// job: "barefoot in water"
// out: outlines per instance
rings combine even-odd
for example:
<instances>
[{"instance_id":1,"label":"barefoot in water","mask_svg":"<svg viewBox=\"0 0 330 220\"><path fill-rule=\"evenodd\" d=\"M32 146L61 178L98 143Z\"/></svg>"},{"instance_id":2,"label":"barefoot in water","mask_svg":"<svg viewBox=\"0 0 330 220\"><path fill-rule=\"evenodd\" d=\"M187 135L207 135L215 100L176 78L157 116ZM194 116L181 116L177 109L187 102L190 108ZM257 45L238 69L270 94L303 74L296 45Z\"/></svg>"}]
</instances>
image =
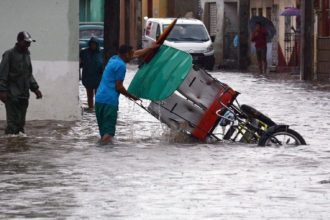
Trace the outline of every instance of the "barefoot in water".
<instances>
[{"instance_id":1,"label":"barefoot in water","mask_svg":"<svg viewBox=\"0 0 330 220\"><path fill-rule=\"evenodd\" d=\"M103 136L100 142L103 146L104 145L112 143L112 136L107 134Z\"/></svg>"}]
</instances>

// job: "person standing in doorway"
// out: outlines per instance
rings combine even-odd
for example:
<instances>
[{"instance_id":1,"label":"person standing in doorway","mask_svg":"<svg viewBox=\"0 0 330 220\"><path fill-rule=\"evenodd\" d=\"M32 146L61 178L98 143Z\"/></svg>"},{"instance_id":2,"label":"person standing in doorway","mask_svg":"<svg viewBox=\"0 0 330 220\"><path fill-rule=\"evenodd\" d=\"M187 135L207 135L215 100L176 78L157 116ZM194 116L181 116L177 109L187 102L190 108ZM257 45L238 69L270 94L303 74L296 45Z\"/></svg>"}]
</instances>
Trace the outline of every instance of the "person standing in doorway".
<instances>
[{"instance_id":1,"label":"person standing in doorway","mask_svg":"<svg viewBox=\"0 0 330 220\"><path fill-rule=\"evenodd\" d=\"M81 50L80 55L80 66L82 69L82 83L86 89L88 106L89 111L93 111L94 107L94 96L99 85L102 76L103 66L103 50L100 49L99 42L97 38L93 37L89 40L88 44L88 48Z\"/></svg>"},{"instance_id":2,"label":"person standing in doorway","mask_svg":"<svg viewBox=\"0 0 330 220\"><path fill-rule=\"evenodd\" d=\"M119 47L118 55L111 57L104 70L100 84L96 94L95 101L95 109L97 121L101 138L100 143L103 144L107 144L111 142L116 130L117 114L119 102L119 95L122 94L127 97L134 100L138 100L138 98L128 93L123 84L125 78L126 72L126 64L133 58L138 57L142 57L146 56L150 52L158 47L160 45L154 44L150 48L146 48L134 51L131 46L127 45L123 45Z\"/></svg>"},{"instance_id":3,"label":"person standing in doorway","mask_svg":"<svg viewBox=\"0 0 330 220\"><path fill-rule=\"evenodd\" d=\"M8 50L3 54L1 63L0 64L0 100L5 104L7 125L5 132L7 134L14 134L25 133L24 129L27 109L29 102L29 90L35 93L37 99L42 99L42 94L39 89L39 87L32 73L32 67L29 49L31 42L35 42L27 31L18 32L17 38L17 42L14 48Z\"/></svg>"},{"instance_id":4,"label":"person standing in doorway","mask_svg":"<svg viewBox=\"0 0 330 220\"><path fill-rule=\"evenodd\" d=\"M267 72L267 39L268 33L266 29L260 24L262 23L257 23L256 26L255 30L252 34L251 41L255 43L257 58L258 62L259 72L262 74Z\"/></svg>"}]
</instances>

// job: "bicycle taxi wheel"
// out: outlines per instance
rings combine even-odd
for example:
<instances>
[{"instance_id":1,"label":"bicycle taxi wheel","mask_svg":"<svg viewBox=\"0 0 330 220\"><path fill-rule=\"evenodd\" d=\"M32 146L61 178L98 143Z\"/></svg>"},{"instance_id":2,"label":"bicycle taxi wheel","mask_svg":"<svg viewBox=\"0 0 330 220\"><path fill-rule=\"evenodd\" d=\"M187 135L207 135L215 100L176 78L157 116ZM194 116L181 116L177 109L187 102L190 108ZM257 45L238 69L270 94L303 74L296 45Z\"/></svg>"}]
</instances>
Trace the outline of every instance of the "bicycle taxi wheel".
<instances>
[{"instance_id":1,"label":"bicycle taxi wheel","mask_svg":"<svg viewBox=\"0 0 330 220\"><path fill-rule=\"evenodd\" d=\"M267 130L263 136L260 139L258 143L259 146L263 146L284 147L293 147L301 145L306 145L306 143L302 136L297 132L289 128L289 126L285 125L276 125Z\"/></svg>"}]
</instances>

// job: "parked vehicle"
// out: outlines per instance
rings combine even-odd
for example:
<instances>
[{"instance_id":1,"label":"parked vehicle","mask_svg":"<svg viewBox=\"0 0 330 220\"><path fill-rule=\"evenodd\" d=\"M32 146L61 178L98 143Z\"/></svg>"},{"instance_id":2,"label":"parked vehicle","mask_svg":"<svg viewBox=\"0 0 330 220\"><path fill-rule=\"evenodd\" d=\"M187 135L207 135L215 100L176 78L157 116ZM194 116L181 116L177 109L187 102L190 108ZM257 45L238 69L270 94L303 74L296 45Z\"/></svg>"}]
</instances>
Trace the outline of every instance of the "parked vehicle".
<instances>
[{"instance_id":1,"label":"parked vehicle","mask_svg":"<svg viewBox=\"0 0 330 220\"><path fill-rule=\"evenodd\" d=\"M79 48L80 50L88 47L88 41L89 41L91 37L95 37L99 39L101 49L103 48L104 42L103 36L104 34L104 28L102 23L81 23L79 29Z\"/></svg>"},{"instance_id":2,"label":"parked vehicle","mask_svg":"<svg viewBox=\"0 0 330 220\"><path fill-rule=\"evenodd\" d=\"M213 44L208 32L205 26L202 21L195 19L187 19L183 18L178 20L176 24L163 44L189 53L192 55L194 64L201 66L209 70L212 70L214 65L214 53ZM144 48L149 47L151 43L156 41L163 32L174 19L175 18L145 18L145 26L142 39L142 47Z\"/></svg>"}]
</instances>

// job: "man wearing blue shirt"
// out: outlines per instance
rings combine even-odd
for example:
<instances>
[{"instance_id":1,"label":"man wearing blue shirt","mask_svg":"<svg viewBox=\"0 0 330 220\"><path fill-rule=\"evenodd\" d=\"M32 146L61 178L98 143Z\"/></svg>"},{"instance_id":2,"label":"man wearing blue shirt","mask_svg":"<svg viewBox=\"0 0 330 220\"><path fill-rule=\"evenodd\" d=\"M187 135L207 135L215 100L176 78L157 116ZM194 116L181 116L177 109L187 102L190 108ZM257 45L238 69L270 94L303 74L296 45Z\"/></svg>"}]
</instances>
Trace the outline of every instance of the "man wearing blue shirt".
<instances>
[{"instance_id":1,"label":"man wearing blue shirt","mask_svg":"<svg viewBox=\"0 0 330 220\"><path fill-rule=\"evenodd\" d=\"M132 58L137 57L143 57L152 50L159 46L154 44L149 48L133 51L132 46L124 45L120 46L118 51L118 55L111 57L104 70L100 84L97 90L95 101L95 110L99 129L101 138L101 143L104 144L110 143L115 134L116 128L117 116L119 101L119 95L122 94L129 98L134 100L138 100L138 98L128 93L123 84L125 78L126 70L126 65Z\"/></svg>"}]
</instances>

